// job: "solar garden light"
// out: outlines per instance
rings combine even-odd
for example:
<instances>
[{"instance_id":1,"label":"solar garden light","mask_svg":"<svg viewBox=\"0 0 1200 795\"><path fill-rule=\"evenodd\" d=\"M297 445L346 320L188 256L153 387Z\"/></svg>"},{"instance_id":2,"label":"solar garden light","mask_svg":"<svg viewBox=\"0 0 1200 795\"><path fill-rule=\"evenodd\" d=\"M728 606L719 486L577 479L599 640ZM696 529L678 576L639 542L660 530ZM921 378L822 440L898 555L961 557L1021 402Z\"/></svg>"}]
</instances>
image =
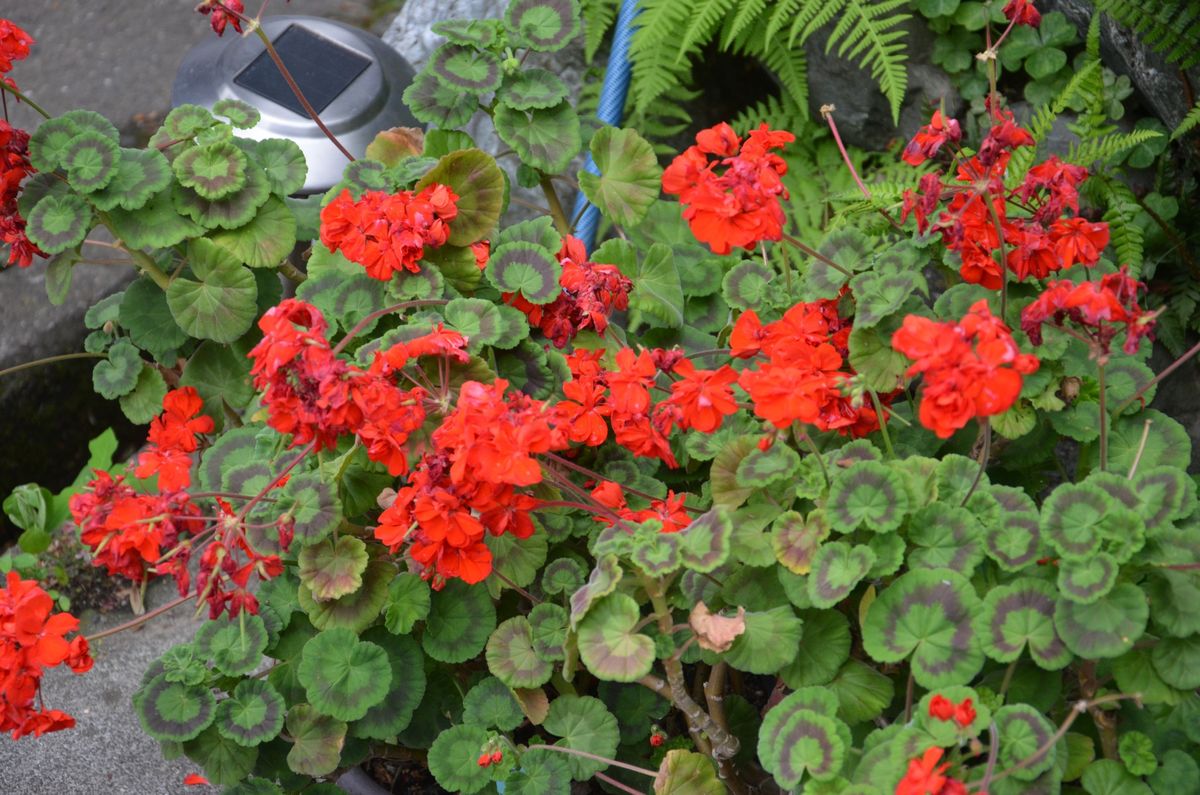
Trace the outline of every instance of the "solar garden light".
<instances>
[{"instance_id":1,"label":"solar garden light","mask_svg":"<svg viewBox=\"0 0 1200 795\"><path fill-rule=\"evenodd\" d=\"M360 157L378 132L397 126L419 127L402 102L402 94L414 76L406 61L378 37L359 29L317 17L286 15L263 19L262 27L310 105L340 142L352 155ZM340 181L347 159L309 117L257 36L245 36L232 40L209 37L188 52L179 68L173 88L172 105L193 104L211 108L219 99L234 98L258 108L262 118L256 126L240 133L253 139L286 138L301 146L309 171L300 195L324 192Z\"/></svg>"}]
</instances>

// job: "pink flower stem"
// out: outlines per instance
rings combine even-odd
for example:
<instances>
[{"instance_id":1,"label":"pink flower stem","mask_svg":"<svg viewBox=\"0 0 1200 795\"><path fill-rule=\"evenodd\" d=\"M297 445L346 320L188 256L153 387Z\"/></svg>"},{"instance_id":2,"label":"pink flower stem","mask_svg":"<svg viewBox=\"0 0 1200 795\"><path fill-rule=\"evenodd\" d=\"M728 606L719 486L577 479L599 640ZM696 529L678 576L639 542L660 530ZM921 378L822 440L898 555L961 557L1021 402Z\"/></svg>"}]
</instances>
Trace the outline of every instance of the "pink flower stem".
<instances>
[{"instance_id":1,"label":"pink flower stem","mask_svg":"<svg viewBox=\"0 0 1200 795\"><path fill-rule=\"evenodd\" d=\"M138 626L190 600L195 594L187 594L118 626L85 637L89 644L101 639Z\"/></svg>"},{"instance_id":2,"label":"pink flower stem","mask_svg":"<svg viewBox=\"0 0 1200 795\"><path fill-rule=\"evenodd\" d=\"M352 339L375 320L385 315L402 310L427 306L440 306L448 303L447 299L422 299L398 303L385 307L366 316L357 324L333 347L332 352L335 355L339 354Z\"/></svg>"},{"instance_id":3,"label":"pink flower stem","mask_svg":"<svg viewBox=\"0 0 1200 795\"><path fill-rule=\"evenodd\" d=\"M834 107L830 105L821 107L821 114L827 122L839 151L844 161L860 191L868 201L873 201L873 196L859 175L849 156L845 146L842 140L833 116ZM896 230L902 230L903 226L882 207L875 208Z\"/></svg>"}]
</instances>

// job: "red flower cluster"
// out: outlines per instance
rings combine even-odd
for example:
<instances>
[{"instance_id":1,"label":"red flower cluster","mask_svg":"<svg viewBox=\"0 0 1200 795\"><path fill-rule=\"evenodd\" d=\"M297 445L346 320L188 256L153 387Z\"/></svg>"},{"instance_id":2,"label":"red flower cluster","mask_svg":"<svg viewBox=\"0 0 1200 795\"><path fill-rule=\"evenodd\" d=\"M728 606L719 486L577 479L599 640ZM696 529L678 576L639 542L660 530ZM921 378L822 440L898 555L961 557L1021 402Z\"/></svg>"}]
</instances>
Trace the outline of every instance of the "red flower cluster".
<instances>
[{"instance_id":1,"label":"red flower cluster","mask_svg":"<svg viewBox=\"0 0 1200 795\"><path fill-rule=\"evenodd\" d=\"M212 29L218 36L222 36L227 24L231 24L236 32L242 33L241 20L240 15L244 13L244 7L243 0L201 0L195 10L203 15L210 15L210 24Z\"/></svg>"},{"instance_id":2,"label":"red flower cluster","mask_svg":"<svg viewBox=\"0 0 1200 795\"><path fill-rule=\"evenodd\" d=\"M685 529L692 521L685 507L687 494L677 494L672 490L668 490L666 497L660 500L651 500L648 508L633 510L628 507L625 496L619 485L611 481L603 481L591 491L591 496L600 504L610 509L620 518L633 523L638 523L650 520L659 520L662 524L661 533L673 533ZM604 525L612 525L616 521L612 517L599 513L595 518Z\"/></svg>"},{"instance_id":3,"label":"red flower cluster","mask_svg":"<svg viewBox=\"0 0 1200 795\"><path fill-rule=\"evenodd\" d=\"M1040 25L1041 15L1034 6L1032 0L1010 0L1003 8L1004 15L1015 25L1025 25L1036 28Z\"/></svg>"},{"instance_id":4,"label":"red flower cluster","mask_svg":"<svg viewBox=\"0 0 1200 795\"><path fill-rule=\"evenodd\" d=\"M1107 359L1113 338L1123 329L1127 333L1123 349L1129 355L1136 352L1143 337L1151 337L1157 313L1142 309L1137 302L1137 293L1144 285L1128 276L1127 267L1122 267L1119 272L1107 275L1098 283L1086 281L1077 284L1066 280L1051 282L1038 298L1022 311L1021 326L1035 344L1042 344L1042 324L1049 323L1061 327L1064 321L1069 321L1093 341L1097 358Z\"/></svg>"},{"instance_id":5,"label":"red flower cluster","mask_svg":"<svg viewBox=\"0 0 1200 795\"><path fill-rule=\"evenodd\" d=\"M1034 356L1020 353L1008 327L990 313L986 300L974 304L961 322L939 322L910 314L892 337L893 348L915 362L907 371L907 375L924 374L923 394L919 412L920 423L941 438L947 438L974 418L991 416L1004 412L1017 400L1023 383L1022 375L1035 372L1040 364Z\"/></svg>"},{"instance_id":6,"label":"red flower cluster","mask_svg":"<svg viewBox=\"0 0 1200 795\"><path fill-rule=\"evenodd\" d=\"M8 265L30 266L34 255L45 256L25 235L25 221L17 208L17 199L23 179L35 172L29 161L28 154L29 133L11 126L6 120L0 120L0 244L9 245ZM15 89L17 84L6 74L12 69L14 62L26 58L34 41L24 30L9 20L0 18L0 80Z\"/></svg>"},{"instance_id":7,"label":"red flower cluster","mask_svg":"<svg viewBox=\"0 0 1200 795\"><path fill-rule=\"evenodd\" d=\"M456 217L458 196L448 187L434 183L414 195L410 190L391 194L379 191L367 191L356 201L346 189L322 210L320 240L326 247L363 266L370 277L385 281L403 270L417 273L426 248L436 248L446 244L449 234L448 223Z\"/></svg>"},{"instance_id":8,"label":"red flower cluster","mask_svg":"<svg viewBox=\"0 0 1200 795\"><path fill-rule=\"evenodd\" d=\"M209 602L209 619L215 619L228 609L229 618L236 618L243 609L249 614L257 614L259 607L257 599L249 588L250 576L256 574L263 580L271 579L282 573L284 567L279 555L259 553L247 540L242 522L227 502L218 498L219 513L212 541L206 545L201 555L197 578L198 600ZM190 556L190 545L183 545L174 557L159 569L159 573L170 573L174 575L180 595L186 595L189 590L188 560ZM286 551L291 541L290 527L279 525L278 530L281 548Z\"/></svg>"},{"instance_id":9,"label":"red flower cluster","mask_svg":"<svg viewBox=\"0 0 1200 795\"><path fill-rule=\"evenodd\" d=\"M12 80L4 75L12 69L14 62L25 59L30 53L30 46L37 43L28 33L10 20L0 18L0 80L4 80L9 86L16 87Z\"/></svg>"},{"instance_id":10,"label":"red flower cluster","mask_svg":"<svg viewBox=\"0 0 1200 795\"><path fill-rule=\"evenodd\" d=\"M1003 180L1012 150L1035 143L1031 136L1013 122L1011 115L998 113L976 156L960 160L954 181L944 181L940 171L921 177L919 191L905 191L902 219L914 214L919 231L936 230L947 247L960 256L963 280L999 290L1004 280L1002 265L993 255L1000 250L1006 251L1005 265L1019 279L1046 279L1049 274L1075 265L1094 266L1110 238L1106 223L1092 223L1078 216L1062 218L1064 211L1079 212L1078 187L1087 177L1087 170L1052 158L1028 171L1022 184L1008 191ZM961 136L957 122L945 119L938 110L929 125L920 130L905 150L904 161L917 165L936 155L944 143L958 141ZM1010 206L1028 216L1009 218ZM946 209L929 222L944 200Z\"/></svg>"},{"instance_id":11,"label":"red flower cluster","mask_svg":"<svg viewBox=\"0 0 1200 795\"><path fill-rule=\"evenodd\" d=\"M822 431L835 430L842 434L864 436L879 428L879 420L873 406L856 401L847 391L853 372L846 363L851 322L839 316L837 299L795 304L779 321L763 325L754 310L743 312L737 319L730 337L731 354L736 358L767 357L755 369L742 370L737 382L750 396L756 415L779 428L786 428L796 421L814 425Z\"/></svg>"},{"instance_id":12,"label":"red flower cluster","mask_svg":"<svg viewBox=\"0 0 1200 795\"><path fill-rule=\"evenodd\" d=\"M88 483L87 490L71 497L69 507L75 524L81 529L81 541L92 549L94 566L104 566L110 575L121 575L137 583L145 581L160 558L164 549L173 546L183 532L194 534L203 529L199 509L185 492L180 491L156 495L137 493L118 476L114 478L107 472L96 470L94 479Z\"/></svg>"},{"instance_id":13,"label":"red flower cluster","mask_svg":"<svg viewBox=\"0 0 1200 795\"><path fill-rule=\"evenodd\" d=\"M556 257L563 267L559 282L563 292L552 302L545 305L532 304L520 295L508 293L503 295L503 300L526 314L532 326L536 327L559 348L563 348L582 330L590 327L602 336L608 325L608 318L614 310L628 309L628 297L633 286L631 280L622 274L616 265L589 262L583 242L572 236L566 236Z\"/></svg>"},{"instance_id":14,"label":"red flower cluster","mask_svg":"<svg viewBox=\"0 0 1200 795\"><path fill-rule=\"evenodd\" d=\"M432 437L436 450L426 454L408 477L408 484L398 491L394 501L381 515L374 535L394 552L409 542L409 553L438 588L450 577L476 584L491 574L492 555L484 541L485 531L497 536L507 533L525 539L535 530L529 514L539 501L515 489L542 481L541 467L533 455L567 447L566 438L552 426L553 414L540 402L519 393L504 395L509 383L499 378L491 386L468 380L462 385L455 410L447 415Z\"/></svg>"},{"instance_id":15,"label":"red flower cluster","mask_svg":"<svg viewBox=\"0 0 1200 795\"><path fill-rule=\"evenodd\" d=\"M760 241L782 239L785 217L779 200L788 196L781 179L787 170L786 162L770 150L779 149L796 139L791 133L771 130L764 124L749 133L743 143L728 124L723 122L696 135L696 144L680 154L664 172L662 182L664 192L680 196L680 202L686 206L683 215L697 239L709 245L715 254L727 254L735 247L751 249ZM718 167L726 167L723 173L717 174Z\"/></svg>"},{"instance_id":16,"label":"red flower cluster","mask_svg":"<svg viewBox=\"0 0 1200 795\"><path fill-rule=\"evenodd\" d=\"M934 747L926 750L921 758L911 760L905 776L900 780L895 791L895 795L967 795L968 789L963 782L947 776L946 772L949 767L949 762L938 764L944 753L943 749Z\"/></svg>"},{"instance_id":17,"label":"red flower cluster","mask_svg":"<svg viewBox=\"0 0 1200 795\"><path fill-rule=\"evenodd\" d=\"M34 581L21 579L17 572L8 572L5 588L0 588L0 731L10 732L14 740L32 734L39 737L46 733L74 727L75 721L71 716L58 710L46 710L41 702L40 681L45 669L65 662L77 675L87 672L93 665L86 639L80 634L67 642L65 635L78 629L78 619L68 613L52 613L54 600Z\"/></svg>"},{"instance_id":18,"label":"red flower cluster","mask_svg":"<svg viewBox=\"0 0 1200 795\"><path fill-rule=\"evenodd\" d=\"M188 488L190 484L191 455L196 451L198 444L196 436L210 433L214 426L212 418L201 414L203 403L195 388L189 386L171 391L164 397L162 414L151 422L148 438L149 446L140 455L135 473L138 478L147 478L157 474L159 491L172 492Z\"/></svg>"},{"instance_id":19,"label":"red flower cluster","mask_svg":"<svg viewBox=\"0 0 1200 795\"><path fill-rule=\"evenodd\" d=\"M327 324L319 310L299 299L287 299L265 313L258 323L265 336L248 355L254 362L251 370L256 388L264 391L263 401L268 410L268 424L281 433L293 435L293 447L314 442L316 450L335 448L339 437L356 433L365 446L369 459L384 463L392 475L402 474L408 466L404 447L409 435L425 422L424 391L418 387L408 391L399 389L390 377L414 356L449 352L465 359L465 338L455 332L441 330L380 353L368 370L358 369L336 355L325 336Z\"/></svg>"},{"instance_id":20,"label":"red flower cluster","mask_svg":"<svg viewBox=\"0 0 1200 795\"><path fill-rule=\"evenodd\" d=\"M941 721L948 721L953 720L960 728L966 728L974 722L977 716L972 699L968 698L957 704L940 694L935 694L929 705L929 716Z\"/></svg>"}]
</instances>

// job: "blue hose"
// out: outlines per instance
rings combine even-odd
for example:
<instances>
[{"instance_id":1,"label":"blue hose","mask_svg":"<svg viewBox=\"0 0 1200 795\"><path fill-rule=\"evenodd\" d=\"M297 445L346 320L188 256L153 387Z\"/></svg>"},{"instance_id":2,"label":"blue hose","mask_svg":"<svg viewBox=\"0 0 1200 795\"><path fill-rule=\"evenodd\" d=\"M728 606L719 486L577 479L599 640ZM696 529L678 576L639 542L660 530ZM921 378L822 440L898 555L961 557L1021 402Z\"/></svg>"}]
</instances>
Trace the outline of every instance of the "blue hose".
<instances>
[{"instance_id":1,"label":"blue hose","mask_svg":"<svg viewBox=\"0 0 1200 795\"><path fill-rule=\"evenodd\" d=\"M622 0L615 26L608 63L598 105L597 116L602 124L619 126L622 120L631 74L631 63L629 59L630 43L635 30L635 19L639 12L638 0ZM573 216L579 219L575 226L575 235L580 238L589 252L593 249L600 217L599 209L591 204L580 189L576 197ZM589 152L583 169L593 174L600 174Z\"/></svg>"}]
</instances>

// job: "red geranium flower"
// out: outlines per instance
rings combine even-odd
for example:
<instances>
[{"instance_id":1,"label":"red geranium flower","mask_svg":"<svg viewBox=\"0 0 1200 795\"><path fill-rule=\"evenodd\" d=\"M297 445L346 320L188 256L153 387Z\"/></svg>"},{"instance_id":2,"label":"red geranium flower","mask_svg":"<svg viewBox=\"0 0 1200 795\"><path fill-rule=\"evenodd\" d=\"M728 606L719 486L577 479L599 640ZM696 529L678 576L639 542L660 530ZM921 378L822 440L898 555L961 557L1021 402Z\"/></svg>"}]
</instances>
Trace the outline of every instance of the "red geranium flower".
<instances>
[{"instance_id":1,"label":"red geranium flower","mask_svg":"<svg viewBox=\"0 0 1200 795\"><path fill-rule=\"evenodd\" d=\"M903 160L912 165L919 165L936 155L946 142L957 143L961 138L961 127L956 119L945 117L940 109L933 113L930 123L920 129L906 147L902 155Z\"/></svg>"},{"instance_id":2,"label":"red geranium flower","mask_svg":"<svg viewBox=\"0 0 1200 795\"><path fill-rule=\"evenodd\" d=\"M1050 283L1040 296L1022 311L1021 327L1035 344L1042 343L1042 326L1047 323L1060 326L1067 322L1087 336L1095 346L1094 355L1098 358L1107 359L1113 338L1123 330L1127 333L1123 349L1130 354L1135 353L1143 337L1151 337L1158 312L1145 311L1137 302L1137 292L1145 286L1128 276L1127 266L1119 271L1103 277L1099 283L1085 281L1077 284L1066 280Z\"/></svg>"},{"instance_id":3,"label":"red geranium flower","mask_svg":"<svg viewBox=\"0 0 1200 795\"><path fill-rule=\"evenodd\" d=\"M1004 15L1015 24L1036 27L1040 26L1041 16L1034 6L1032 0L1010 0L1003 8Z\"/></svg>"}]
</instances>

